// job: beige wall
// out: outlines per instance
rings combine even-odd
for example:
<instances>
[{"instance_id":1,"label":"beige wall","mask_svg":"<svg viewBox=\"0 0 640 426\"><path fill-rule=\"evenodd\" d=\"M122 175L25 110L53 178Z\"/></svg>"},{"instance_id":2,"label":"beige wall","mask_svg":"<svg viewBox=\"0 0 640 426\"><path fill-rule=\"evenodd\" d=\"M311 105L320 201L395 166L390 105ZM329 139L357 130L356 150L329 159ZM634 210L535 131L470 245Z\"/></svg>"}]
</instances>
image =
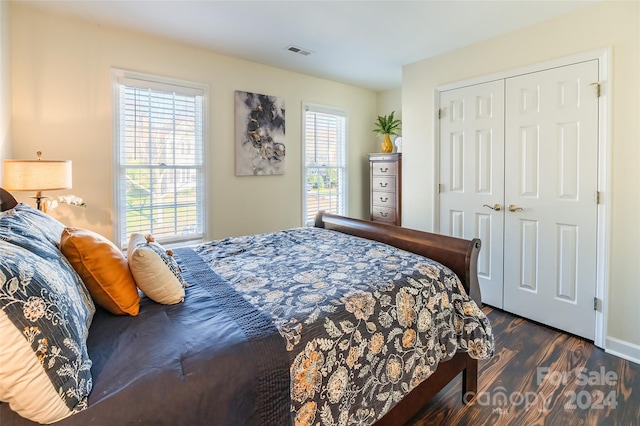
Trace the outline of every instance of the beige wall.
<instances>
[{"instance_id":1,"label":"beige wall","mask_svg":"<svg viewBox=\"0 0 640 426\"><path fill-rule=\"evenodd\" d=\"M395 116L401 119L402 113L402 87L395 88L377 93L377 115L384 115L388 114L392 111L396 111Z\"/></svg>"},{"instance_id":2,"label":"beige wall","mask_svg":"<svg viewBox=\"0 0 640 426\"><path fill-rule=\"evenodd\" d=\"M639 129L640 69L639 63L640 41L640 14L638 2L608 1L559 18L436 57L421 61L404 67L402 88L404 187L403 219L406 226L429 230L433 229L433 205L435 181L434 168L436 164L434 140L434 89L442 84L485 75L602 48L612 47L611 182L611 232L607 339L614 341L619 340L634 359L640 359L640 321L638 271L640 252L636 247L640 239L640 133Z\"/></svg>"},{"instance_id":3,"label":"beige wall","mask_svg":"<svg viewBox=\"0 0 640 426\"><path fill-rule=\"evenodd\" d=\"M640 236L638 219L640 178L639 85L639 3L608 1L579 12L405 67L401 93L390 91L382 94L215 54L205 50L147 36L40 12L18 3L0 2L0 84L0 155L30 159L38 149L47 157L74 160L74 189L67 192L83 197L90 206L85 210L62 205L52 213L64 222L112 236L112 134L110 66L209 84L210 89L209 132L209 238L267 231L300 225L301 221L301 101L305 101L343 108L350 112L349 187L349 214L358 217L368 217L368 169L366 153L378 150L379 143L370 133L375 116L391 107L403 113L404 217L405 226L433 230L434 154L433 93L438 85L605 47L612 46L612 196L608 336L640 347L637 273L640 255L636 247ZM233 129L233 90L246 90L285 97L287 110L287 172L284 176L236 178L234 174ZM10 122L6 104L12 98ZM11 80L11 97L5 86ZM12 30L7 38L8 19ZM21 200L32 202L23 194Z\"/></svg>"},{"instance_id":4,"label":"beige wall","mask_svg":"<svg viewBox=\"0 0 640 426\"><path fill-rule=\"evenodd\" d=\"M377 115L387 115L394 111L395 111L394 117L402 120L402 87L395 88L377 93ZM373 152L379 152L382 139L381 135L374 135L377 144ZM396 148L394 145L394 152L396 152ZM401 130L399 133L402 134Z\"/></svg>"},{"instance_id":5,"label":"beige wall","mask_svg":"<svg viewBox=\"0 0 640 426\"><path fill-rule=\"evenodd\" d=\"M371 91L215 54L209 51L161 39L42 12L17 3L11 3L13 117L13 155L17 158L31 158L41 149L44 158L73 159L74 188L60 193L71 193L84 198L89 207L81 209L64 205L53 211L52 215L73 226L85 227L112 237L112 119L110 66L201 83L209 85L209 126L208 165L210 176L208 184L208 239L230 235L263 232L301 225L301 105L303 101L340 108L349 111L349 215L357 217L368 217L368 196L366 192L368 164L366 155L375 145L371 133L372 123L376 115L376 93ZM286 174L281 176L234 177L234 90L249 91L284 97L286 104L287 125L286 144Z\"/></svg>"},{"instance_id":6,"label":"beige wall","mask_svg":"<svg viewBox=\"0 0 640 426\"><path fill-rule=\"evenodd\" d=\"M9 8L8 3L4 1L0 1L0 183L3 178L3 160L11 156L11 114L10 53Z\"/></svg>"}]
</instances>

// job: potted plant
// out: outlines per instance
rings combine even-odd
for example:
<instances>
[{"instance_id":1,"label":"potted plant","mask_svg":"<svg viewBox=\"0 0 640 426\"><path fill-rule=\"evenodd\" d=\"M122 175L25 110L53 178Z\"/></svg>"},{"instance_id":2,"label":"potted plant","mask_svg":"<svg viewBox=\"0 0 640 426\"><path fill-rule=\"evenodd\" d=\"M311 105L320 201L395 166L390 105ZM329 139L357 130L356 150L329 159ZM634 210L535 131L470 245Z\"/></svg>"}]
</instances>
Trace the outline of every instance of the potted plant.
<instances>
[{"instance_id":1,"label":"potted plant","mask_svg":"<svg viewBox=\"0 0 640 426\"><path fill-rule=\"evenodd\" d=\"M384 136L381 146L381 151L384 153L390 153L393 149L393 145L390 138L391 135L398 135L398 131L401 126L401 120L394 118L395 111L392 111L389 115L383 116L378 116L377 120L374 124L375 128L373 130L374 133L380 134Z\"/></svg>"}]
</instances>

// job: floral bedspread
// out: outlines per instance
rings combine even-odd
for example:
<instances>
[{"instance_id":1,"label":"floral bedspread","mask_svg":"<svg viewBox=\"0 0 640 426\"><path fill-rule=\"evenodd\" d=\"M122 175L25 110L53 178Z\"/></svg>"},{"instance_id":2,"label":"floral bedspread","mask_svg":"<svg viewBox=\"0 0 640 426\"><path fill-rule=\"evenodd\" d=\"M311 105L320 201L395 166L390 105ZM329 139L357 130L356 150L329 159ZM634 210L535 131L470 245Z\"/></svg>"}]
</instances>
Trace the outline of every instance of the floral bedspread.
<instances>
[{"instance_id":1,"label":"floral bedspread","mask_svg":"<svg viewBox=\"0 0 640 426\"><path fill-rule=\"evenodd\" d=\"M494 344L490 323L475 303L467 296L458 278L451 270L432 260L376 242L318 228L299 228L275 233L229 238L203 244L195 251L213 270L230 283L254 306L271 316L290 353L291 403L292 417L296 425L326 425L371 424L380 418L405 395L435 371L439 362L447 360L460 351L467 351L473 358L484 359L493 355Z\"/></svg>"}]
</instances>

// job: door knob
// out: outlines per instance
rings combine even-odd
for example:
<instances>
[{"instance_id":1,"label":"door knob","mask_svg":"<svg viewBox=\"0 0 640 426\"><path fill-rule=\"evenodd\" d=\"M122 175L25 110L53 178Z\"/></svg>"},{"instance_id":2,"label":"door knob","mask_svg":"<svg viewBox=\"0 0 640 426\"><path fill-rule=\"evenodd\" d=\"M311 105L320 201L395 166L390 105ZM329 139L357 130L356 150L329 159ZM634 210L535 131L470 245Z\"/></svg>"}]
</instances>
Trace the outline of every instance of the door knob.
<instances>
[{"instance_id":1,"label":"door knob","mask_svg":"<svg viewBox=\"0 0 640 426\"><path fill-rule=\"evenodd\" d=\"M483 207L487 207L495 211L499 211L503 208L502 207L501 205L496 203L492 206L485 204L484 203Z\"/></svg>"},{"instance_id":2,"label":"door knob","mask_svg":"<svg viewBox=\"0 0 640 426\"><path fill-rule=\"evenodd\" d=\"M524 210L522 207L519 207L513 204L511 204L508 206L508 210L511 212L521 211Z\"/></svg>"}]
</instances>

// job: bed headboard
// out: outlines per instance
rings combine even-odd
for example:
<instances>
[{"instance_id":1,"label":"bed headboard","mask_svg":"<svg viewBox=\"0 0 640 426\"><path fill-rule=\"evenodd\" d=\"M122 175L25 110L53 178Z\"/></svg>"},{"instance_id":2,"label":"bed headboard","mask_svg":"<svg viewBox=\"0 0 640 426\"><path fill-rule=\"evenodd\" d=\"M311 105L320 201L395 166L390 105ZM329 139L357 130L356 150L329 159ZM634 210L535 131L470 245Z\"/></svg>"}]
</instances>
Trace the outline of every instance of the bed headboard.
<instances>
[{"instance_id":1,"label":"bed headboard","mask_svg":"<svg viewBox=\"0 0 640 426\"><path fill-rule=\"evenodd\" d=\"M3 211L8 210L16 206L17 205L17 201L9 192L2 188L0 188L0 212Z\"/></svg>"},{"instance_id":2,"label":"bed headboard","mask_svg":"<svg viewBox=\"0 0 640 426\"><path fill-rule=\"evenodd\" d=\"M470 297L475 300L478 306L482 306L477 271L477 261L481 243L479 239L468 240L442 235L368 221L349 218L320 211L315 218L315 227L333 230L385 243L429 258L445 265L457 274Z\"/></svg>"}]
</instances>

